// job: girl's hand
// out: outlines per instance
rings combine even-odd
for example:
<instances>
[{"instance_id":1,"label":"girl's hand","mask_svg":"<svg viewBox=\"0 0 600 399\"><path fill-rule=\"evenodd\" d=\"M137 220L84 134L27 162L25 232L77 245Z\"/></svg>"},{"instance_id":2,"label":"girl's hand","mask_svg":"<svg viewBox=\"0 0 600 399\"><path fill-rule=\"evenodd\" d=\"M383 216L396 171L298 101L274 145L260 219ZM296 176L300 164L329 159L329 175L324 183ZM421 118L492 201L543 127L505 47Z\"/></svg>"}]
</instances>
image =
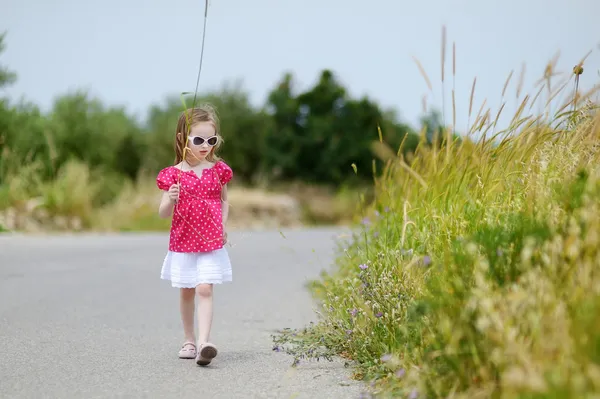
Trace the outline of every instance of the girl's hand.
<instances>
[{"instance_id":1,"label":"girl's hand","mask_svg":"<svg viewBox=\"0 0 600 399\"><path fill-rule=\"evenodd\" d=\"M174 184L169 188L168 192L169 198L174 202L176 202L178 200L179 194L179 185L175 184Z\"/></svg>"}]
</instances>

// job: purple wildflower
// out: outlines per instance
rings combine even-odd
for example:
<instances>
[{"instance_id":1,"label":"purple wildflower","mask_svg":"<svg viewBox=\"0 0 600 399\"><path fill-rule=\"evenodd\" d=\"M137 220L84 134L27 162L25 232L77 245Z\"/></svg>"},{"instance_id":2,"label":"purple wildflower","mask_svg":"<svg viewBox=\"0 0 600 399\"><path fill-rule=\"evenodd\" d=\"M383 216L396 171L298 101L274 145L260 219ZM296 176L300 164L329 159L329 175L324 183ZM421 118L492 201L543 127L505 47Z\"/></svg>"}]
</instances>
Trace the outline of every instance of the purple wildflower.
<instances>
[{"instance_id":1,"label":"purple wildflower","mask_svg":"<svg viewBox=\"0 0 600 399\"><path fill-rule=\"evenodd\" d=\"M352 309L350 312L350 313L354 318L357 315L358 311L357 309Z\"/></svg>"},{"instance_id":2,"label":"purple wildflower","mask_svg":"<svg viewBox=\"0 0 600 399\"><path fill-rule=\"evenodd\" d=\"M368 268L368 265L364 264L360 264L362 265L359 265L359 268L362 270L364 270Z\"/></svg>"},{"instance_id":3,"label":"purple wildflower","mask_svg":"<svg viewBox=\"0 0 600 399\"><path fill-rule=\"evenodd\" d=\"M378 312L375 316L378 318L380 318L384 315L383 314L382 312Z\"/></svg>"},{"instance_id":4,"label":"purple wildflower","mask_svg":"<svg viewBox=\"0 0 600 399\"><path fill-rule=\"evenodd\" d=\"M388 213L390 210L390 208L386 206L384 209L384 212Z\"/></svg>"},{"instance_id":5,"label":"purple wildflower","mask_svg":"<svg viewBox=\"0 0 600 399\"><path fill-rule=\"evenodd\" d=\"M402 369L397 370L395 374L397 378L403 378L405 374L406 373L404 368L400 368Z\"/></svg>"},{"instance_id":6,"label":"purple wildflower","mask_svg":"<svg viewBox=\"0 0 600 399\"><path fill-rule=\"evenodd\" d=\"M362 224L366 226L370 225L370 223L371 223L369 218L367 217L365 217L364 219L363 217Z\"/></svg>"},{"instance_id":7,"label":"purple wildflower","mask_svg":"<svg viewBox=\"0 0 600 399\"><path fill-rule=\"evenodd\" d=\"M393 357L389 354L386 354L382 355L380 360L383 362L389 362L392 358Z\"/></svg>"},{"instance_id":8,"label":"purple wildflower","mask_svg":"<svg viewBox=\"0 0 600 399\"><path fill-rule=\"evenodd\" d=\"M425 255L423 258L423 263L426 267L427 266L431 264L431 257L429 255Z\"/></svg>"},{"instance_id":9,"label":"purple wildflower","mask_svg":"<svg viewBox=\"0 0 600 399\"><path fill-rule=\"evenodd\" d=\"M349 335L351 335L353 332L353 330L349 329L347 331L346 329L346 334Z\"/></svg>"},{"instance_id":10,"label":"purple wildflower","mask_svg":"<svg viewBox=\"0 0 600 399\"><path fill-rule=\"evenodd\" d=\"M409 395L408 398L411 399L417 399L418 395L418 391L415 389L413 389Z\"/></svg>"}]
</instances>

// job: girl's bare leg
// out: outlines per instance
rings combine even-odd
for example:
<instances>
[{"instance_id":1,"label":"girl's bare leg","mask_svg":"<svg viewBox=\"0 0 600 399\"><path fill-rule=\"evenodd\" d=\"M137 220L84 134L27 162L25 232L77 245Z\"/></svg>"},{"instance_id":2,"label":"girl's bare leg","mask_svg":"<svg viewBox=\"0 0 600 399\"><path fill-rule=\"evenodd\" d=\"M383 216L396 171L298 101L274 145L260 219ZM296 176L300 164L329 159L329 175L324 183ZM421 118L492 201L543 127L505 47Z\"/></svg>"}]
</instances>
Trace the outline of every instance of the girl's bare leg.
<instances>
[{"instance_id":1,"label":"girl's bare leg","mask_svg":"<svg viewBox=\"0 0 600 399\"><path fill-rule=\"evenodd\" d=\"M186 342L190 342L195 344L194 323L195 299L195 290L192 288L180 288L180 309L184 332L185 340Z\"/></svg>"},{"instance_id":2,"label":"girl's bare leg","mask_svg":"<svg viewBox=\"0 0 600 399\"><path fill-rule=\"evenodd\" d=\"M197 311L198 323L198 328L199 332L198 337L198 346L208 342L212 325L213 313L213 284L201 284L196 287L196 293L198 297L198 307Z\"/></svg>"}]
</instances>

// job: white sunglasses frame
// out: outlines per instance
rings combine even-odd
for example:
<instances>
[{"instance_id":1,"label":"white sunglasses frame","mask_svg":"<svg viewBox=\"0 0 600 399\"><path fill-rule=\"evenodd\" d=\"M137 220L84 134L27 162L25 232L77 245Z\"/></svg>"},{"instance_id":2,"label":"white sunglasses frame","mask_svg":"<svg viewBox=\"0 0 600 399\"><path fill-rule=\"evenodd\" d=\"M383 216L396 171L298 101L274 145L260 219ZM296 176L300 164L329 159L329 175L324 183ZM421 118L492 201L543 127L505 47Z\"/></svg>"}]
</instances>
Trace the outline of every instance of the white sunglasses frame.
<instances>
[{"instance_id":1,"label":"white sunglasses frame","mask_svg":"<svg viewBox=\"0 0 600 399\"><path fill-rule=\"evenodd\" d=\"M197 147L201 147L202 145L206 143L209 147L213 147L215 146L219 143L219 139L218 135L214 135L207 138L206 138L199 136L189 136L188 139L188 143L193 146ZM204 141L200 144L194 144L193 142L195 138L199 138ZM215 138L218 140L212 146L208 141L213 138Z\"/></svg>"}]
</instances>

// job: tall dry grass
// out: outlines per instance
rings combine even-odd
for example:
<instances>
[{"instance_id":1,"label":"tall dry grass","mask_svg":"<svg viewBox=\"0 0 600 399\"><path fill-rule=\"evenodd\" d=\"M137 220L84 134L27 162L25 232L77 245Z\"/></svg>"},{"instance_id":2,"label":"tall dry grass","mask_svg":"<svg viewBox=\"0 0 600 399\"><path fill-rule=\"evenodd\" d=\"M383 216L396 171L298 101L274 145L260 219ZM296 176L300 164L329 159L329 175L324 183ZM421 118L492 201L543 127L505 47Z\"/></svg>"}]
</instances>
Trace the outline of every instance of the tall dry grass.
<instances>
[{"instance_id":1,"label":"tall dry grass","mask_svg":"<svg viewBox=\"0 0 600 399\"><path fill-rule=\"evenodd\" d=\"M372 382L371 393L384 397L435 398L590 398L600 396L600 113L591 93L563 93L570 84L577 90L583 64L578 60L568 80L554 85L556 59L549 63L534 95L525 94L506 128L500 130L497 120L506 107L502 104L496 113L482 105L467 134L459 140L451 140L452 126L439 133L440 147L420 146L414 157L409 161L381 142L374 145L387 164L384 176L375 183L375 200L364 208L363 223L352 238L340 248L336 271L312 285L322 305L319 322L299 331L285 330L273 338L277 349L294 355L294 361L339 355L356 362L356 376ZM504 99L511 74L501 93ZM516 92L522 93L522 82Z\"/></svg>"},{"instance_id":2,"label":"tall dry grass","mask_svg":"<svg viewBox=\"0 0 600 399\"><path fill-rule=\"evenodd\" d=\"M100 170L93 170L83 162L69 161L60 168L52 179L41 179L43 164L34 161L28 162L16 158L5 152L2 165L6 184L0 184L0 231L21 231L30 232L66 230L75 231L89 230L109 232L114 231L168 231L171 220L158 217L157 209L161 194L156 185L154 175L142 174L134 181L126 180ZM231 228L275 228L304 225L345 223L352 217L356 202L347 190L333 191L323 187L311 186L306 183L280 184L275 187L243 187L233 183L229 189L230 217L228 224Z\"/></svg>"}]
</instances>

